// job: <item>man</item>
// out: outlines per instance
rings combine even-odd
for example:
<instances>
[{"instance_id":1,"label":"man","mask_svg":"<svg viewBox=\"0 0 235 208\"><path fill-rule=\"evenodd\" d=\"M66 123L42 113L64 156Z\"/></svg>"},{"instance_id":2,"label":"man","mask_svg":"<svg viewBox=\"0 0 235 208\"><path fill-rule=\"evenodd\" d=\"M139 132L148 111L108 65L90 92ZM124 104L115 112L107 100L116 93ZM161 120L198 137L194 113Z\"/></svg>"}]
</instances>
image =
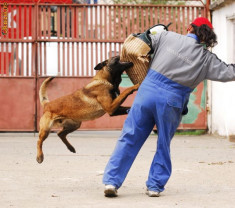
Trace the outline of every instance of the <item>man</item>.
<instances>
[{"instance_id":1,"label":"man","mask_svg":"<svg viewBox=\"0 0 235 208\"><path fill-rule=\"evenodd\" d=\"M147 190L146 194L151 197L158 197L164 188L172 172L170 153L170 143L179 124L183 115L187 114L188 111L187 106L190 94L197 85L202 81L206 79L225 82L235 80L235 64L228 65L218 59L216 55L207 50L208 47L212 47L217 43L212 24L205 18L200 17L194 20L188 28L188 34L185 36L173 32L165 31L159 34L151 35L152 46L154 50L153 56L148 73L141 85L136 96L132 107L124 124L123 130L115 149L105 169L103 180L105 187L104 194L108 197L117 196L117 190L122 184L137 154L151 132L156 123L158 132L157 150L155 154L151 165L147 182L146 181Z\"/></svg>"}]
</instances>

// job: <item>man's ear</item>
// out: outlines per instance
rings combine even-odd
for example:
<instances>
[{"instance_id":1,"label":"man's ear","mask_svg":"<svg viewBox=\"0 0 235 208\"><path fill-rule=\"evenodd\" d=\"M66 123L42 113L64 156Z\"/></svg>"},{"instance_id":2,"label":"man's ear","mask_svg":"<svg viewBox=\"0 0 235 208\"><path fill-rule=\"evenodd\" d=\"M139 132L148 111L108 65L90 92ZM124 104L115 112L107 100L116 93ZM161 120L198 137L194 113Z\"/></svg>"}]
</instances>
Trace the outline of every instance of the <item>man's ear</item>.
<instances>
[{"instance_id":1,"label":"man's ear","mask_svg":"<svg viewBox=\"0 0 235 208\"><path fill-rule=\"evenodd\" d=\"M98 64L94 67L94 70L101 70L103 67L107 65L107 60L104 61Z\"/></svg>"}]
</instances>

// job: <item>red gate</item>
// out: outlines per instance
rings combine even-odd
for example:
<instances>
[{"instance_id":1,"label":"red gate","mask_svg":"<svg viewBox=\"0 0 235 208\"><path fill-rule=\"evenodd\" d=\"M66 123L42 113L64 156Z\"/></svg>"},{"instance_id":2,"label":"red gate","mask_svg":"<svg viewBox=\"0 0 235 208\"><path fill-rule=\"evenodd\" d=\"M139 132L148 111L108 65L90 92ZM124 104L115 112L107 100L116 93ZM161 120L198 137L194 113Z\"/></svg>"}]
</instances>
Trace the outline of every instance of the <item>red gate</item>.
<instances>
[{"instance_id":1,"label":"red gate","mask_svg":"<svg viewBox=\"0 0 235 208\"><path fill-rule=\"evenodd\" d=\"M180 33L185 34L188 24L197 16L206 16L206 7L198 0L192 5L187 3L183 5L146 5L82 4L70 3L71 1L60 0L56 1L49 0L45 1L28 1L25 3L11 3L14 1L7 1L5 3L0 3L2 12L7 7L8 33L4 35L1 32L0 43L0 101L1 105L0 112L0 131L38 131L38 121L42 112L38 99L38 89L45 77L52 75L57 77L51 84L48 92L50 100L72 92L88 83L95 72L93 69L95 65L111 56L118 54L126 37L131 33L142 32L153 25L159 23L167 24L172 21L171 30ZM105 116L94 121L82 124L82 129L121 129L126 116L114 117ZM200 114L200 120L180 127L184 128L201 129L206 129L206 112L204 108ZM6 17L1 13L0 29L3 30L4 21ZM125 104L131 105L134 96L130 96Z\"/></svg>"}]
</instances>

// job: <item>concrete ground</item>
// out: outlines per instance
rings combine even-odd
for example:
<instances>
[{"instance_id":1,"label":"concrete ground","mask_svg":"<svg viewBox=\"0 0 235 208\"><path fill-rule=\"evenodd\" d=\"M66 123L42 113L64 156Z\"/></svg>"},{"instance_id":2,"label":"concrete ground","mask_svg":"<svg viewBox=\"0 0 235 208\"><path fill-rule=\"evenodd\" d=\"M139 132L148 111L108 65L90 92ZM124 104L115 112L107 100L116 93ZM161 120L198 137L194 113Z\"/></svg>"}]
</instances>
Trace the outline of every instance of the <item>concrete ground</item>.
<instances>
[{"instance_id":1,"label":"concrete ground","mask_svg":"<svg viewBox=\"0 0 235 208\"><path fill-rule=\"evenodd\" d=\"M19 208L86 208L90 207L101 208L109 207L110 208L122 207L135 208L150 208L154 207L165 208L179 207L182 208L217 208L221 207L226 208L230 208L235 207L235 143L231 143L226 139L208 135L196 136L175 136L171 145L171 149L173 168L172 176L166 186L166 189L159 198L151 198L145 195L145 182L147 178L148 172L156 147L156 135L152 134L144 145L136 159L122 187L118 190L119 196L116 198L105 198L103 194L102 174L106 164L114 148L117 139L120 134L120 131L110 131L106 132L94 131L79 131L68 136L70 141L76 149L76 154L69 152L64 145L55 134L51 134L44 144L44 149L45 161L41 164L36 163L36 147L37 135L30 133L0 133L0 208L14 207Z\"/></svg>"}]
</instances>

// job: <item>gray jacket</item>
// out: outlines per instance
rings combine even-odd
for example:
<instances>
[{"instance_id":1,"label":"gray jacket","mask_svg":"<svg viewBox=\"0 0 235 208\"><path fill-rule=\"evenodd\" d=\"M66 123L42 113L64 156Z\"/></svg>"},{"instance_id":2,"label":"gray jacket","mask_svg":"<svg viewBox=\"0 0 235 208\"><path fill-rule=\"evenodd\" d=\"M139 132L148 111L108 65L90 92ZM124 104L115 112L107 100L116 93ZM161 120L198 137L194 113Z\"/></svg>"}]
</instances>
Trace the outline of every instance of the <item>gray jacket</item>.
<instances>
[{"instance_id":1,"label":"gray jacket","mask_svg":"<svg viewBox=\"0 0 235 208\"><path fill-rule=\"evenodd\" d=\"M151 35L152 45L154 51L153 58L150 65L150 69L156 70L157 72L174 81L182 85L189 87L193 89L202 81L206 79L217 81L225 82L230 81L235 81L235 64L227 64L221 61L217 56L206 49L194 39L194 38L167 31L155 35Z\"/></svg>"}]
</instances>

